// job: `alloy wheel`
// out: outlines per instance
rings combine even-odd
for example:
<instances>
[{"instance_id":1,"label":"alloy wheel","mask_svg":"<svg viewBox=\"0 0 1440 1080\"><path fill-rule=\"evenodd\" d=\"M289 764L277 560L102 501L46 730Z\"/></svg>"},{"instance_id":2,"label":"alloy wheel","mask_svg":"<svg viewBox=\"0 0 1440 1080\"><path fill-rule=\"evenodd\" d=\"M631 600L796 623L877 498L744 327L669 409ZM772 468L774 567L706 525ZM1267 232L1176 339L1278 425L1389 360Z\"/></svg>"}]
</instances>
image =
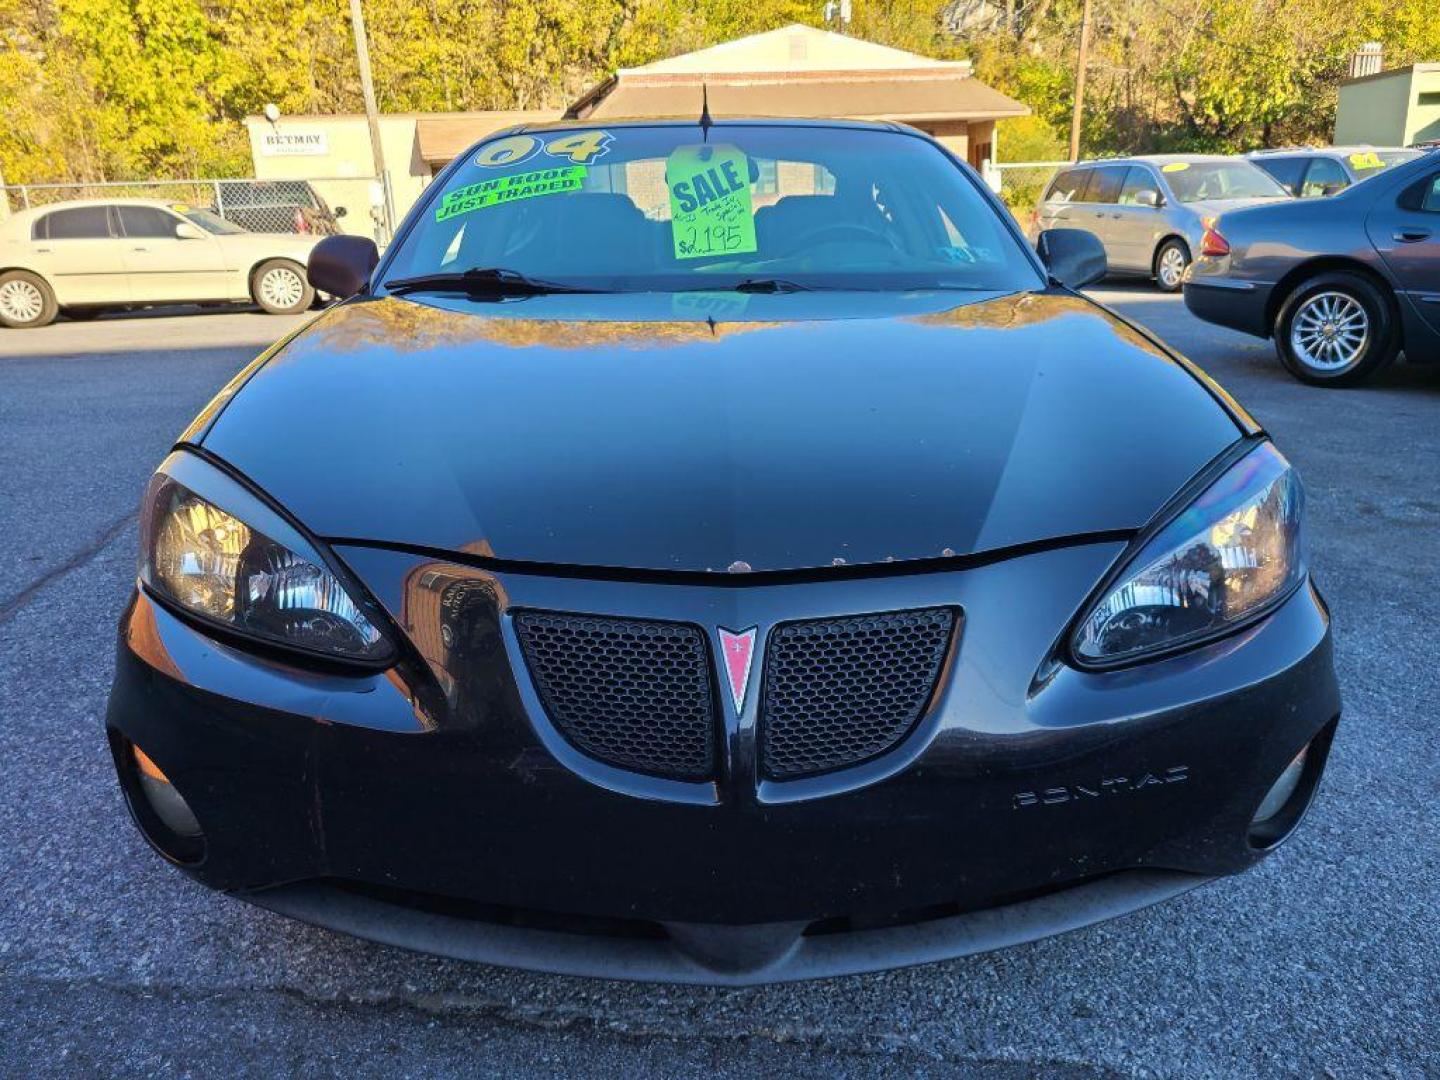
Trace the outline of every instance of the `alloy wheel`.
<instances>
[{"instance_id":1,"label":"alloy wheel","mask_svg":"<svg viewBox=\"0 0 1440 1080\"><path fill-rule=\"evenodd\" d=\"M45 300L39 288L31 282L23 279L13 279L0 286L0 311L6 319L18 324L28 323L38 318L44 309Z\"/></svg>"},{"instance_id":2,"label":"alloy wheel","mask_svg":"<svg viewBox=\"0 0 1440 1080\"><path fill-rule=\"evenodd\" d=\"M259 291L262 299L270 306L283 309L293 308L299 304L304 294L304 283L297 272L290 268L281 266L273 268L266 272L259 282Z\"/></svg>"},{"instance_id":3,"label":"alloy wheel","mask_svg":"<svg viewBox=\"0 0 1440 1080\"><path fill-rule=\"evenodd\" d=\"M1337 372L1353 365L1363 356L1370 339L1370 318L1364 307L1354 297L1342 292L1326 291L1304 300L1291 321L1290 344L1297 358L1309 367L1326 373Z\"/></svg>"},{"instance_id":4,"label":"alloy wheel","mask_svg":"<svg viewBox=\"0 0 1440 1080\"><path fill-rule=\"evenodd\" d=\"M1185 254L1179 247L1170 246L1162 253L1157 271L1157 275L1165 288L1174 290L1180 284L1187 265L1187 260Z\"/></svg>"}]
</instances>

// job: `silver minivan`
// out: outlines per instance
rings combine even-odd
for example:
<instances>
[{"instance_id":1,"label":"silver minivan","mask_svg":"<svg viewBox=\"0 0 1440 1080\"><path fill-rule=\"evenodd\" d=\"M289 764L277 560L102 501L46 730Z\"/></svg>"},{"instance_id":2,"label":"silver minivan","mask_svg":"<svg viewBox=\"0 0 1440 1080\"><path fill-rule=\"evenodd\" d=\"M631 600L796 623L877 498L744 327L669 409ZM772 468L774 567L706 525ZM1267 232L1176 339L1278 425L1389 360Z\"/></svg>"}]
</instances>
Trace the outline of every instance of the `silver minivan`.
<instances>
[{"instance_id":1,"label":"silver minivan","mask_svg":"<svg viewBox=\"0 0 1440 1080\"><path fill-rule=\"evenodd\" d=\"M1280 184L1251 162L1240 158L1205 155L1160 155L1084 162L1059 170L1047 187L1036 214L1036 232L1054 228L1087 229L1102 240L1112 273L1138 274L1153 278L1161 290L1172 293L1180 288L1185 270L1199 248L1208 221L1235 207L1291 197Z\"/></svg>"}]
</instances>

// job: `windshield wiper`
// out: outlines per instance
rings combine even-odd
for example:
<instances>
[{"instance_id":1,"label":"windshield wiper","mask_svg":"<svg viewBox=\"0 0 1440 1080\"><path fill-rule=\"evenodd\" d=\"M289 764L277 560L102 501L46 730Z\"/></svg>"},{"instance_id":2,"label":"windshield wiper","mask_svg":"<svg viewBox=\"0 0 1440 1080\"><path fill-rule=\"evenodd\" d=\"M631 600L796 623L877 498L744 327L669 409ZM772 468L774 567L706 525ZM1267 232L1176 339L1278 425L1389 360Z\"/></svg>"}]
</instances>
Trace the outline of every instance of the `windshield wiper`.
<instances>
[{"instance_id":1,"label":"windshield wiper","mask_svg":"<svg viewBox=\"0 0 1440 1080\"><path fill-rule=\"evenodd\" d=\"M472 295L491 296L524 296L563 293L595 293L603 290L568 285L530 277L520 272L503 268L473 268L460 272L443 272L391 279L383 284L389 292L400 294L413 291L433 290L440 291L462 291Z\"/></svg>"},{"instance_id":2,"label":"windshield wiper","mask_svg":"<svg viewBox=\"0 0 1440 1080\"><path fill-rule=\"evenodd\" d=\"M804 291L810 291L810 287L788 279L772 278L749 278L738 283L733 287L736 292L761 294Z\"/></svg>"},{"instance_id":3,"label":"windshield wiper","mask_svg":"<svg viewBox=\"0 0 1440 1080\"><path fill-rule=\"evenodd\" d=\"M772 278L747 278L737 283L729 284L714 283L691 286L677 291L690 292L705 292L728 291L763 294L782 293L802 291L811 291L812 287L788 279Z\"/></svg>"}]
</instances>

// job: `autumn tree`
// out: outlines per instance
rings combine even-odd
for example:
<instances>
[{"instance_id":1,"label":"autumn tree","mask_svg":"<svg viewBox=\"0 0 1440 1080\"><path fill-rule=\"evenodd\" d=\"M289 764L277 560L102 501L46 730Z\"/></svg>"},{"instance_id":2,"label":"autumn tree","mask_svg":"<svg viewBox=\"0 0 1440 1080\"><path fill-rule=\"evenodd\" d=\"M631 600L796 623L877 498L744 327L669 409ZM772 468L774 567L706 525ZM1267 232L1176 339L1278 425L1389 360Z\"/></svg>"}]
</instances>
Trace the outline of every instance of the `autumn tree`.
<instances>
[{"instance_id":1,"label":"autumn tree","mask_svg":"<svg viewBox=\"0 0 1440 1080\"><path fill-rule=\"evenodd\" d=\"M0 167L10 183L244 173L250 162L241 120L274 101L288 114L358 112L360 93L346 0L0 0ZM1337 91L1349 54L1364 40L1382 41L1388 65L1440 59L1440 22L1428 0L1093 0L1095 22L1083 144L1088 152L1200 149L1230 151L1278 143L1323 141L1332 129ZM560 107L619 66L634 66L793 22L821 23L824 0L365 0L378 101L385 112ZM1037 117L1001 135L1000 146L1046 154L1069 125L1081 0L853 0L849 34L942 58L969 57L979 77L1031 105Z\"/></svg>"}]
</instances>

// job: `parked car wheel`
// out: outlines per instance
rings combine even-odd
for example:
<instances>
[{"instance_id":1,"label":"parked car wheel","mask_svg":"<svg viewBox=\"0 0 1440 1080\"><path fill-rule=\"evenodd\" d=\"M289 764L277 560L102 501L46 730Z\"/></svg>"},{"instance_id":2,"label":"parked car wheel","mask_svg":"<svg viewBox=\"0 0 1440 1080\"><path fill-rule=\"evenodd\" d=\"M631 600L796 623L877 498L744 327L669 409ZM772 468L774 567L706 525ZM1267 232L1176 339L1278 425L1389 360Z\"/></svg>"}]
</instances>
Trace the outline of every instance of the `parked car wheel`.
<instances>
[{"instance_id":1,"label":"parked car wheel","mask_svg":"<svg viewBox=\"0 0 1440 1080\"><path fill-rule=\"evenodd\" d=\"M1163 292L1172 293L1179 290L1183 282L1183 276L1191 261L1191 254L1188 247L1182 240L1171 238L1161 245L1157 250L1154 262L1154 275L1157 286Z\"/></svg>"},{"instance_id":2,"label":"parked car wheel","mask_svg":"<svg viewBox=\"0 0 1440 1080\"><path fill-rule=\"evenodd\" d=\"M54 321L59 310L53 291L43 279L29 271L15 270L0 275L0 324L12 328L28 328L44 326Z\"/></svg>"},{"instance_id":3,"label":"parked car wheel","mask_svg":"<svg viewBox=\"0 0 1440 1080\"><path fill-rule=\"evenodd\" d=\"M288 259L272 259L261 264L252 275L251 284L252 297L262 309L271 314L293 314L307 310L314 299L314 291L306 279L305 268Z\"/></svg>"},{"instance_id":4,"label":"parked car wheel","mask_svg":"<svg viewBox=\"0 0 1440 1080\"><path fill-rule=\"evenodd\" d=\"M1280 358L1289 372L1302 381L1313 385L1344 386L1360 384L1393 360L1399 349L1399 333L1391 304L1378 285L1354 273L1334 272L1319 275L1304 282L1287 297L1277 316L1274 337Z\"/></svg>"}]
</instances>

